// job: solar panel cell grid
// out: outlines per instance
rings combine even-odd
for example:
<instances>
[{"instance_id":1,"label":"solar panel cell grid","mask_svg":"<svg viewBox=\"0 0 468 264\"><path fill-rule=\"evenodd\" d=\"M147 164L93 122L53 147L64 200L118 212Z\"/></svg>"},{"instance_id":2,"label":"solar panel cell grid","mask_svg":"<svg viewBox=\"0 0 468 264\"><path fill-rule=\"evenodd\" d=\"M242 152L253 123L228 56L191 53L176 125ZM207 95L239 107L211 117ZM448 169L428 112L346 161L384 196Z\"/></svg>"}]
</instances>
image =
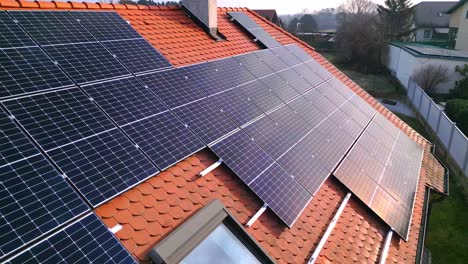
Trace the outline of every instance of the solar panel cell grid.
<instances>
[{"instance_id":1,"label":"solar panel cell grid","mask_svg":"<svg viewBox=\"0 0 468 264\"><path fill-rule=\"evenodd\" d=\"M150 117L123 127L124 132L128 135L161 170L165 169L188 156L203 148L204 144L169 111Z\"/></svg>"},{"instance_id":2,"label":"solar panel cell grid","mask_svg":"<svg viewBox=\"0 0 468 264\"><path fill-rule=\"evenodd\" d=\"M232 57L238 62L253 75L257 78L261 78L262 77L273 73L273 70L269 67L253 53L248 53L243 55Z\"/></svg>"},{"instance_id":3,"label":"solar panel cell grid","mask_svg":"<svg viewBox=\"0 0 468 264\"><path fill-rule=\"evenodd\" d=\"M82 44L74 44L58 46L48 46L44 48L49 55L63 68L66 73L70 75L73 80L80 84L130 74L100 43L84 43Z\"/></svg>"},{"instance_id":4,"label":"solar panel cell grid","mask_svg":"<svg viewBox=\"0 0 468 264\"><path fill-rule=\"evenodd\" d=\"M154 70L171 67L170 63L144 39L135 39L131 40L124 40L118 41L104 42L103 45L113 54L133 73L137 73Z\"/></svg>"},{"instance_id":5,"label":"solar panel cell grid","mask_svg":"<svg viewBox=\"0 0 468 264\"><path fill-rule=\"evenodd\" d=\"M281 46L281 43L280 43L271 35L262 28L258 28L260 29L252 29L248 31L254 36L256 40L263 44L265 47L270 48Z\"/></svg>"},{"instance_id":6,"label":"solar panel cell grid","mask_svg":"<svg viewBox=\"0 0 468 264\"><path fill-rule=\"evenodd\" d=\"M375 190L377 187L377 183L370 177L359 167L354 164L351 160L345 159L340 165L340 167L335 171L334 175L358 197L365 203L369 204L371 200Z\"/></svg>"},{"instance_id":7,"label":"solar panel cell grid","mask_svg":"<svg viewBox=\"0 0 468 264\"><path fill-rule=\"evenodd\" d=\"M287 105L298 114L313 128L320 124L326 117L323 113L319 111L317 107L316 107L309 101L302 96L300 96L289 102L288 103Z\"/></svg>"},{"instance_id":8,"label":"solar panel cell grid","mask_svg":"<svg viewBox=\"0 0 468 264\"><path fill-rule=\"evenodd\" d=\"M26 34L8 14L6 11L0 11L0 48L24 47L27 46L36 46L35 42Z\"/></svg>"},{"instance_id":9,"label":"solar panel cell grid","mask_svg":"<svg viewBox=\"0 0 468 264\"><path fill-rule=\"evenodd\" d=\"M50 237L33 246L17 256L9 260L7 263L12 264L27 264L52 263L105 263L134 264L136 262L128 252L101 221L93 213L76 222Z\"/></svg>"},{"instance_id":10,"label":"solar panel cell grid","mask_svg":"<svg viewBox=\"0 0 468 264\"><path fill-rule=\"evenodd\" d=\"M291 52L299 59L303 62L305 62L313 59L311 56L296 44L293 44L289 45L284 46Z\"/></svg>"},{"instance_id":11,"label":"solar panel cell grid","mask_svg":"<svg viewBox=\"0 0 468 264\"><path fill-rule=\"evenodd\" d=\"M238 62L233 58L228 58L214 61L208 63L211 70L216 73L215 77L217 80L217 87L210 92L210 94L218 92L241 85L250 81L255 80L255 77L250 73Z\"/></svg>"},{"instance_id":12,"label":"solar panel cell grid","mask_svg":"<svg viewBox=\"0 0 468 264\"><path fill-rule=\"evenodd\" d=\"M315 90L312 90L302 95L306 98L306 99L310 101L314 106L327 116L331 115L336 109L337 108L332 102L322 95L319 91Z\"/></svg>"},{"instance_id":13,"label":"solar panel cell grid","mask_svg":"<svg viewBox=\"0 0 468 264\"><path fill-rule=\"evenodd\" d=\"M6 97L41 91L48 89L69 86L73 84L73 83L47 56L38 46L34 48L30 48L10 49L0 50L0 69L3 73L0 79L0 97Z\"/></svg>"},{"instance_id":14,"label":"solar panel cell grid","mask_svg":"<svg viewBox=\"0 0 468 264\"><path fill-rule=\"evenodd\" d=\"M333 76L330 71L329 71L316 61L314 60L304 63L307 65L307 66L323 79L328 79L332 77L334 77Z\"/></svg>"},{"instance_id":15,"label":"solar panel cell grid","mask_svg":"<svg viewBox=\"0 0 468 264\"><path fill-rule=\"evenodd\" d=\"M260 79L260 80L267 88L273 91L283 102L287 102L296 96L300 95L297 91L284 80L277 75L276 74Z\"/></svg>"},{"instance_id":16,"label":"solar panel cell grid","mask_svg":"<svg viewBox=\"0 0 468 264\"><path fill-rule=\"evenodd\" d=\"M279 76L283 79L292 87L299 93L303 93L308 90L312 88L312 86L302 77L298 74L292 69L288 69L277 73L278 77Z\"/></svg>"},{"instance_id":17,"label":"solar panel cell grid","mask_svg":"<svg viewBox=\"0 0 468 264\"><path fill-rule=\"evenodd\" d=\"M101 12L103 11L95 12L86 11L84 12L71 12L71 14L79 20L81 24L85 26L97 39L101 41L122 39L141 38L141 37L121 16L114 12Z\"/></svg>"},{"instance_id":18,"label":"solar panel cell grid","mask_svg":"<svg viewBox=\"0 0 468 264\"><path fill-rule=\"evenodd\" d=\"M270 50L269 49L265 49L258 52L253 53L259 58L266 64L274 71L276 72L288 68L288 65L277 56Z\"/></svg>"},{"instance_id":19,"label":"solar panel cell grid","mask_svg":"<svg viewBox=\"0 0 468 264\"><path fill-rule=\"evenodd\" d=\"M282 107L267 115L273 120L278 123L281 128L296 142L301 138L307 134L312 128L297 114L286 105Z\"/></svg>"},{"instance_id":20,"label":"solar panel cell grid","mask_svg":"<svg viewBox=\"0 0 468 264\"><path fill-rule=\"evenodd\" d=\"M212 99L219 108L228 116L239 126L241 126L254 119L261 115L262 111L245 96L241 91L237 89L233 89L222 93L215 96Z\"/></svg>"},{"instance_id":21,"label":"solar panel cell grid","mask_svg":"<svg viewBox=\"0 0 468 264\"><path fill-rule=\"evenodd\" d=\"M334 90L332 86L331 87L328 83L324 83L317 87L317 89L318 91L329 100L337 107L341 107L347 100L347 99Z\"/></svg>"},{"instance_id":22,"label":"solar panel cell grid","mask_svg":"<svg viewBox=\"0 0 468 264\"><path fill-rule=\"evenodd\" d=\"M301 61L292 53L284 46L282 46L275 48L271 49L273 52L274 53L284 61L289 66L293 66L301 63Z\"/></svg>"},{"instance_id":23,"label":"solar panel cell grid","mask_svg":"<svg viewBox=\"0 0 468 264\"><path fill-rule=\"evenodd\" d=\"M67 11L8 11L31 36L41 45L50 45L72 43L88 42L97 41L89 31L84 27Z\"/></svg>"},{"instance_id":24,"label":"solar panel cell grid","mask_svg":"<svg viewBox=\"0 0 468 264\"><path fill-rule=\"evenodd\" d=\"M229 15L246 29L248 30L252 29L261 28L258 24L244 13L242 12L228 12Z\"/></svg>"},{"instance_id":25,"label":"solar panel cell grid","mask_svg":"<svg viewBox=\"0 0 468 264\"><path fill-rule=\"evenodd\" d=\"M261 82L257 80L246 84L239 87L239 88L247 97L249 99L256 104L256 106L260 108L263 112L267 112L283 103L279 97L277 96L268 88Z\"/></svg>"},{"instance_id":26,"label":"solar panel cell grid","mask_svg":"<svg viewBox=\"0 0 468 264\"><path fill-rule=\"evenodd\" d=\"M309 69L305 64L300 64L302 65L298 65L292 68L295 71L301 76L310 84L311 88L315 87L324 81L324 79Z\"/></svg>"},{"instance_id":27,"label":"solar panel cell grid","mask_svg":"<svg viewBox=\"0 0 468 264\"><path fill-rule=\"evenodd\" d=\"M149 89L145 88L134 76L130 78L121 79L85 86L83 88L97 103L117 124L121 126L134 121L168 110Z\"/></svg>"}]
</instances>

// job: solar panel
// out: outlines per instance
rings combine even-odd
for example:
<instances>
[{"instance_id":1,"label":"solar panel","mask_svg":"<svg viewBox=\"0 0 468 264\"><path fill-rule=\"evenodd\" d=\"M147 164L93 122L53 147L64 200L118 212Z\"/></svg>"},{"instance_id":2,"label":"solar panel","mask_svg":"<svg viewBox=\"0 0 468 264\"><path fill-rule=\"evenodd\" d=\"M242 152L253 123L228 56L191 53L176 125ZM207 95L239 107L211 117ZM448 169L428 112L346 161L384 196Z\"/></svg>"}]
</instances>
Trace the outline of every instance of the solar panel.
<instances>
[{"instance_id":1,"label":"solar panel","mask_svg":"<svg viewBox=\"0 0 468 264\"><path fill-rule=\"evenodd\" d=\"M20 95L25 93L36 92L48 89L69 86L73 84L73 83L47 56L39 47L35 47L31 48L25 48L0 50L0 68L3 73L0 79L0 97L4 98L11 96Z\"/></svg>"},{"instance_id":2,"label":"solar panel","mask_svg":"<svg viewBox=\"0 0 468 264\"><path fill-rule=\"evenodd\" d=\"M308 191L313 195L318 191L323 183L328 177L330 173L326 168L322 166L318 160L310 155L310 150L304 145L299 142L299 143L290 150L283 156L277 162L290 174Z\"/></svg>"},{"instance_id":3,"label":"solar panel","mask_svg":"<svg viewBox=\"0 0 468 264\"><path fill-rule=\"evenodd\" d=\"M39 242L25 251L7 261L8 264L25 263L29 264L50 263L108 263L110 262L124 264L132 264L137 263L130 254L101 221L94 214L90 214L85 217L73 223L69 226L61 230L57 233Z\"/></svg>"},{"instance_id":4,"label":"solar panel","mask_svg":"<svg viewBox=\"0 0 468 264\"><path fill-rule=\"evenodd\" d=\"M113 41L105 42L102 44L113 54L133 73L137 73L171 67L172 65L151 45L147 41L143 39L134 39L130 40Z\"/></svg>"},{"instance_id":5,"label":"solar panel","mask_svg":"<svg viewBox=\"0 0 468 264\"><path fill-rule=\"evenodd\" d=\"M275 163L273 159L243 131L238 131L209 147L219 158L223 159L223 161L242 181L248 185L253 181L272 164Z\"/></svg>"},{"instance_id":6,"label":"solar panel","mask_svg":"<svg viewBox=\"0 0 468 264\"><path fill-rule=\"evenodd\" d=\"M134 76L129 78L121 79L106 82L83 86L84 91L91 96L91 97L117 124L121 126L134 121L168 110L149 89L145 88Z\"/></svg>"},{"instance_id":7,"label":"solar panel","mask_svg":"<svg viewBox=\"0 0 468 264\"><path fill-rule=\"evenodd\" d=\"M287 102L293 98L299 95L299 93L291 86L284 80L282 78L275 74L275 75L268 76L261 79L260 80L263 84L280 98L283 102Z\"/></svg>"},{"instance_id":8,"label":"solar panel","mask_svg":"<svg viewBox=\"0 0 468 264\"><path fill-rule=\"evenodd\" d=\"M6 11L0 11L0 48L8 48L19 47L32 46L36 46L36 44L17 24L8 14Z\"/></svg>"},{"instance_id":9,"label":"solar panel","mask_svg":"<svg viewBox=\"0 0 468 264\"><path fill-rule=\"evenodd\" d=\"M137 31L132 28L122 17L115 12L100 12L102 11L92 12L89 11L79 12L74 11L70 13L79 20L81 24L85 26L97 39L101 41L122 39L141 38Z\"/></svg>"},{"instance_id":10,"label":"solar panel","mask_svg":"<svg viewBox=\"0 0 468 264\"><path fill-rule=\"evenodd\" d=\"M253 53L246 53L248 54L243 54L238 56L232 57L237 61L255 77L257 78L261 78L262 77L273 73L272 69L268 66Z\"/></svg>"},{"instance_id":11,"label":"solar panel","mask_svg":"<svg viewBox=\"0 0 468 264\"><path fill-rule=\"evenodd\" d=\"M43 47L46 51L64 70L73 80L80 84L120 76L130 74L100 43L84 43L80 44L73 44L57 46L49 46Z\"/></svg>"},{"instance_id":12,"label":"solar panel","mask_svg":"<svg viewBox=\"0 0 468 264\"><path fill-rule=\"evenodd\" d=\"M312 195L303 188L298 182L288 175L286 171L280 167L277 163L273 163L266 171L258 176L249 186L272 210L287 225L291 227L295 222L312 198Z\"/></svg>"},{"instance_id":13,"label":"solar panel","mask_svg":"<svg viewBox=\"0 0 468 264\"><path fill-rule=\"evenodd\" d=\"M306 65L311 69L318 75L322 78L324 79L328 79L333 77L332 73L323 67L321 64L314 60L310 60L312 61L305 62L305 66Z\"/></svg>"},{"instance_id":14,"label":"solar panel","mask_svg":"<svg viewBox=\"0 0 468 264\"><path fill-rule=\"evenodd\" d=\"M92 34L84 27L67 11L57 11L8 11L19 23L40 45L50 45L71 43L90 42L96 41Z\"/></svg>"},{"instance_id":15,"label":"solar panel","mask_svg":"<svg viewBox=\"0 0 468 264\"><path fill-rule=\"evenodd\" d=\"M356 93L354 92L342 82L336 78L332 78L327 81L327 82L331 87L340 94L347 99L348 99L356 95Z\"/></svg>"},{"instance_id":16,"label":"solar panel","mask_svg":"<svg viewBox=\"0 0 468 264\"><path fill-rule=\"evenodd\" d=\"M126 125L122 128L125 132L161 170L163 170L203 148L204 144L170 112L167 111L162 113L152 116L130 124Z\"/></svg>"},{"instance_id":17,"label":"solar panel","mask_svg":"<svg viewBox=\"0 0 468 264\"><path fill-rule=\"evenodd\" d=\"M307 134L312 128L297 114L287 106L285 105L268 114L269 117L277 123L282 129L288 133L289 137L293 138L297 142L301 138Z\"/></svg>"},{"instance_id":18,"label":"solar panel","mask_svg":"<svg viewBox=\"0 0 468 264\"><path fill-rule=\"evenodd\" d=\"M305 62L306 62L313 59L307 52L296 44L289 44L291 45L286 45L285 48L287 49L299 59L300 61Z\"/></svg>"},{"instance_id":19,"label":"solar panel","mask_svg":"<svg viewBox=\"0 0 468 264\"><path fill-rule=\"evenodd\" d=\"M248 99L255 103L256 106L260 108L263 112L267 112L283 103L279 97L278 97L268 88L260 81L257 80L252 82L245 84L239 87L243 93L247 96Z\"/></svg>"},{"instance_id":20,"label":"solar panel","mask_svg":"<svg viewBox=\"0 0 468 264\"><path fill-rule=\"evenodd\" d=\"M353 161L349 159L345 159L333 174L346 186L360 199L365 203L369 204L371 200L375 190L377 187L377 182L370 176L361 168L355 165Z\"/></svg>"},{"instance_id":21,"label":"solar panel","mask_svg":"<svg viewBox=\"0 0 468 264\"><path fill-rule=\"evenodd\" d=\"M284 46L280 46L282 47L277 47L270 50L277 55L280 58L289 66L291 67L302 63L299 59Z\"/></svg>"},{"instance_id":22,"label":"solar panel","mask_svg":"<svg viewBox=\"0 0 468 264\"><path fill-rule=\"evenodd\" d=\"M324 82L324 79L312 71L304 64L300 64L302 65L298 65L292 68L295 71L308 82L311 86L311 87L315 87L321 83Z\"/></svg>"},{"instance_id":23,"label":"solar panel","mask_svg":"<svg viewBox=\"0 0 468 264\"><path fill-rule=\"evenodd\" d=\"M261 115L263 112L254 104L238 89L231 89L233 90L226 91L215 96L212 99L219 108L239 126L241 126L254 119Z\"/></svg>"},{"instance_id":24,"label":"solar panel","mask_svg":"<svg viewBox=\"0 0 468 264\"><path fill-rule=\"evenodd\" d=\"M47 233L89 209L85 204L55 169L7 115L4 111L0 109L0 194L2 206L0 206L0 258L10 253L22 246Z\"/></svg>"},{"instance_id":25,"label":"solar panel","mask_svg":"<svg viewBox=\"0 0 468 264\"><path fill-rule=\"evenodd\" d=\"M335 105L318 91L319 90L310 90L310 91L303 94L304 97L308 100L318 109L327 116L331 115L336 109L338 107Z\"/></svg>"},{"instance_id":26,"label":"solar panel","mask_svg":"<svg viewBox=\"0 0 468 264\"><path fill-rule=\"evenodd\" d=\"M371 118L375 115L376 111L373 107L366 102L359 96L355 96L350 99L350 102L355 105L358 109L368 117Z\"/></svg>"},{"instance_id":27,"label":"solar panel","mask_svg":"<svg viewBox=\"0 0 468 264\"><path fill-rule=\"evenodd\" d=\"M258 24L244 13L242 12L228 12L228 14L246 29L248 30L252 29L261 28Z\"/></svg>"},{"instance_id":28,"label":"solar panel","mask_svg":"<svg viewBox=\"0 0 468 264\"><path fill-rule=\"evenodd\" d=\"M228 12L232 19L242 26L243 28L251 34L257 39L265 46L269 48L273 47L282 45L278 42L268 33L260 26L253 20L243 12Z\"/></svg>"},{"instance_id":29,"label":"solar panel","mask_svg":"<svg viewBox=\"0 0 468 264\"><path fill-rule=\"evenodd\" d=\"M362 112L353 104L349 101L345 103L340 107L340 108L343 112L354 120L357 124L363 128L368 124L371 119L371 118L367 116Z\"/></svg>"},{"instance_id":30,"label":"solar panel","mask_svg":"<svg viewBox=\"0 0 468 264\"><path fill-rule=\"evenodd\" d=\"M277 159L287 151L295 142L291 137L268 117L265 116L244 128L244 131L272 157L275 159Z\"/></svg>"},{"instance_id":31,"label":"solar panel","mask_svg":"<svg viewBox=\"0 0 468 264\"><path fill-rule=\"evenodd\" d=\"M329 139L319 133L311 133L304 138L301 142L301 144L305 145L306 149L309 149L312 157L317 159L323 167L329 170L328 171L332 172L345 153L345 152L338 148L335 142L331 139Z\"/></svg>"},{"instance_id":32,"label":"solar panel","mask_svg":"<svg viewBox=\"0 0 468 264\"><path fill-rule=\"evenodd\" d=\"M200 99L204 97L204 95L200 88L199 84L190 78L185 68L179 68L143 75L139 75L138 78L140 80L147 86L170 108L177 107Z\"/></svg>"},{"instance_id":33,"label":"solar panel","mask_svg":"<svg viewBox=\"0 0 468 264\"><path fill-rule=\"evenodd\" d=\"M106 131L115 127L112 123L94 104L88 97L77 88L57 91L9 100L4 103L7 108L30 134L46 151L60 146L66 144Z\"/></svg>"},{"instance_id":34,"label":"solar panel","mask_svg":"<svg viewBox=\"0 0 468 264\"><path fill-rule=\"evenodd\" d=\"M280 44L275 38L262 28L257 28L259 29L250 29L249 32L254 36L256 41L258 41L264 45L265 47L270 48L281 46L281 42Z\"/></svg>"},{"instance_id":35,"label":"solar panel","mask_svg":"<svg viewBox=\"0 0 468 264\"><path fill-rule=\"evenodd\" d=\"M217 140L223 136L237 129L237 127L211 100L203 99L202 100L191 103L175 109L173 110L177 117L181 119L205 144L209 144Z\"/></svg>"},{"instance_id":36,"label":"solar panel","mask_svg":"<svg viewBox=\"0 0 468 264\"><path fill-rule=\"evenodd\" d=\"M311 127L315 127L321 123L326 117L322 112L309 101L302 96L300 96L289 102L288 103L287 105L299 115L307 122L308 122Z\"/></svg>"},{"instance_id":37,"label":"solar panel","mask_svg":"<svg viewBox=\"0 0 468 264\"><path fill-rule=\"evenodd\" d=\"M320 85L317 88L318 91L329 100L336 106L339 107L348 100L339 93L331 86L327 83L324 83Z\"/></svg>"},{"instance_id":38,"label":"solar panel","mask_svg":"<svg viewBox=\"0 0 468 264\"><path fill-rule=\"evenodd\" d=\"M254 53L260 59L275 72L283 70L289 67L288 66L288 65L270 50L269 49L265 49Z\"/></svg>"},{"instance_id":39,"label":"solar panel","mask_svg":"<svg viewBox=\"0 0 468 264\"><path fill-rule=\"evenodd\" d=\"M206 74L210 75L215 78L215 85L211 85L206 87L203 87L208 95L214 94L243 84L252 81L256 78L251 74L238 62L232 58L224 59L208 62L208 71Z\"/></svg>"},{"instance_id":40,"label":"solar panel","mask_svg":"<svg viewBox=\"0 0 468 264\"><path fill-rule=\"evenodd\" d=\"M287 69L285 70L277 73L277 75L281 77L283 79L299 93L303 93L308 90L312 88L312 86L301 76L292 69Z\"/></svg>"}]
</instances>

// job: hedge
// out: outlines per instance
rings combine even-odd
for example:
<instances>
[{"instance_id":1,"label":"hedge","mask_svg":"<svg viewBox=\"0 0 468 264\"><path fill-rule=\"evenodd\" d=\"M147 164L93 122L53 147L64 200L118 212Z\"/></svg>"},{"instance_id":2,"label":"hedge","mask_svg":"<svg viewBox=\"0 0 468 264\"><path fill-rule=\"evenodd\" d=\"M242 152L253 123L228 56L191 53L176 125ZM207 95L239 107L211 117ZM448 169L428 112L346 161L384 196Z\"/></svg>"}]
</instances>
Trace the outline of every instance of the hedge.
<instances>
[{"instance_id":1,"label":"hedge","mask_svg":"<svg viewBox=\"0 0 468 264\"><path fill-rule=\"evenodd\" d=\"M456 122L458 127L464 134L468 136L468 100L460 99L453 99L448 101L447 102L445 110L445 111L452 121Z\"/></svg>"}]
</instances>

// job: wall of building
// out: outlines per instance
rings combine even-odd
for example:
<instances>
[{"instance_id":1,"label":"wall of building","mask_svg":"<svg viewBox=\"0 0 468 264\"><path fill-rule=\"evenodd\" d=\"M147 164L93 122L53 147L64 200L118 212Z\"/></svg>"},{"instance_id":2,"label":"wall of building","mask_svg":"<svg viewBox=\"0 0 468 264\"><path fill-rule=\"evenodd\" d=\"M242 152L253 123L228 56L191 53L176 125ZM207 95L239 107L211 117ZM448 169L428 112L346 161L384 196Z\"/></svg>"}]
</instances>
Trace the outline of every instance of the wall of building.
<instances>
[{"instance_id":1,"label":"wall of building","mask_svg":"<svg viewBox=\"0 0 468 264\"><path fill-rule=\"evenodd\" d=\"M415 41L419 41L417 42L424 41L429 41L431 40L433 36L433 32L432 28L419 28L415 30ZM430 30L430 33L428 38L425 38L424 35L424 31L426 30Z\"/></svg>"},{"instance_id":2,"label":"wall of building","mask_svg":"<svg viewBox=\"0 0 468 264\"><path fill-rule=\"evenodd\" d=\"M467 16L468 8L468 2L467 2L454 13L453 15L458 15L459 22L458 25L458 33L456 41L455 49L460 50L468 51L468 20Z\"/></svg>"}]
</instances>

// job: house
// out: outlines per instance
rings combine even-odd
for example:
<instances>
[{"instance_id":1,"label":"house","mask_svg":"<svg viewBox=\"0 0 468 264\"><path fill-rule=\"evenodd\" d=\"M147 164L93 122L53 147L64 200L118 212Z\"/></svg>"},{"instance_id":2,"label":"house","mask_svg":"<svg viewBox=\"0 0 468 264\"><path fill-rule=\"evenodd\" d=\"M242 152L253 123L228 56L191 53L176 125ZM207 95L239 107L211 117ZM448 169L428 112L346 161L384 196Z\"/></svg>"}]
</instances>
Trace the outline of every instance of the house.
<instances>
[{"instance_id":1,"label":"house","mask_svg":"<svg viewBox=\"0 0 468 264\"><path fill-rule=\"evenodd\" d=\"M457 3L455 2L445 2L441 1L439 2L421 2L414 6L414 17L413 34L411 38L412 41L420 42L437 41L448 41L449 26L450 16L444 13Z\"/></svg>"},{"instance_id":2,"label":"house","mask_svg":"<svg viewBox=\"0 0 468 264\"><path fill-rule=\"evenodd\" d=\"M242 263L332 263L368 262L417 263L422 258L430 192L447 193L445 171L432 152L430 143L305 43L247 8L218 8L213 0L183 1L183 6L155 6L78 2L0 1L0 33L5 41L0 41L0 66L6 73L0 81L0 117L2 217L0 223L0 261L10 263L114 263L151 263L206 262L207 258ZM388 191L368 177L381 177L391 186ZM405 207L398 205L399 190L407 190ZM392 164L406 164L378 174L393 156ZM402 220L403 231L390 228L391 219ZM349 167L332 168L337 157ZM379 202L376 208L360 193L366 189L368 198ZM399 172L384 178L396 170L411 177L401 181ZM318 147L299 144L305 137ZM269 150L284 150L273 159ZM362 121L374 129L365 133ZM264 130L249 129L262 122ZM346 158L356 151L355 162ZM357 181L349 183L343 179L357 177ZM369 143L360 141L362 131ZM354 164L372 164L362 169ZM285 172L286 164L295 177ZM324 173L325 177L315 180L318 173ZM308 193L307 184L317 192ZM301 185L299 174L307 179ZM243 120L246 114L255 118Z\"/></svg>"},{"instance_id":3,"label":"house","mask_svg":"<svg viewBox=\"0 0 468 264\"><path fill-rule=\"evenodd\" d=\"M450 16L450 44L452 48L459 50L468 51L468 1L464 0L461 0L455 5L446 11Z\"/></svg>"},{"instance_id":4,"label":"house","mask_svg":"<svg viewBox=\"0 0 468 264\"><path fill-rule=\"evenodd\" d=\"M255 9L257 10L252 10L269 21L276 25L280 27L283 27L281 20L279 18L275 9Z\"/></svg>"}]
</instances>

